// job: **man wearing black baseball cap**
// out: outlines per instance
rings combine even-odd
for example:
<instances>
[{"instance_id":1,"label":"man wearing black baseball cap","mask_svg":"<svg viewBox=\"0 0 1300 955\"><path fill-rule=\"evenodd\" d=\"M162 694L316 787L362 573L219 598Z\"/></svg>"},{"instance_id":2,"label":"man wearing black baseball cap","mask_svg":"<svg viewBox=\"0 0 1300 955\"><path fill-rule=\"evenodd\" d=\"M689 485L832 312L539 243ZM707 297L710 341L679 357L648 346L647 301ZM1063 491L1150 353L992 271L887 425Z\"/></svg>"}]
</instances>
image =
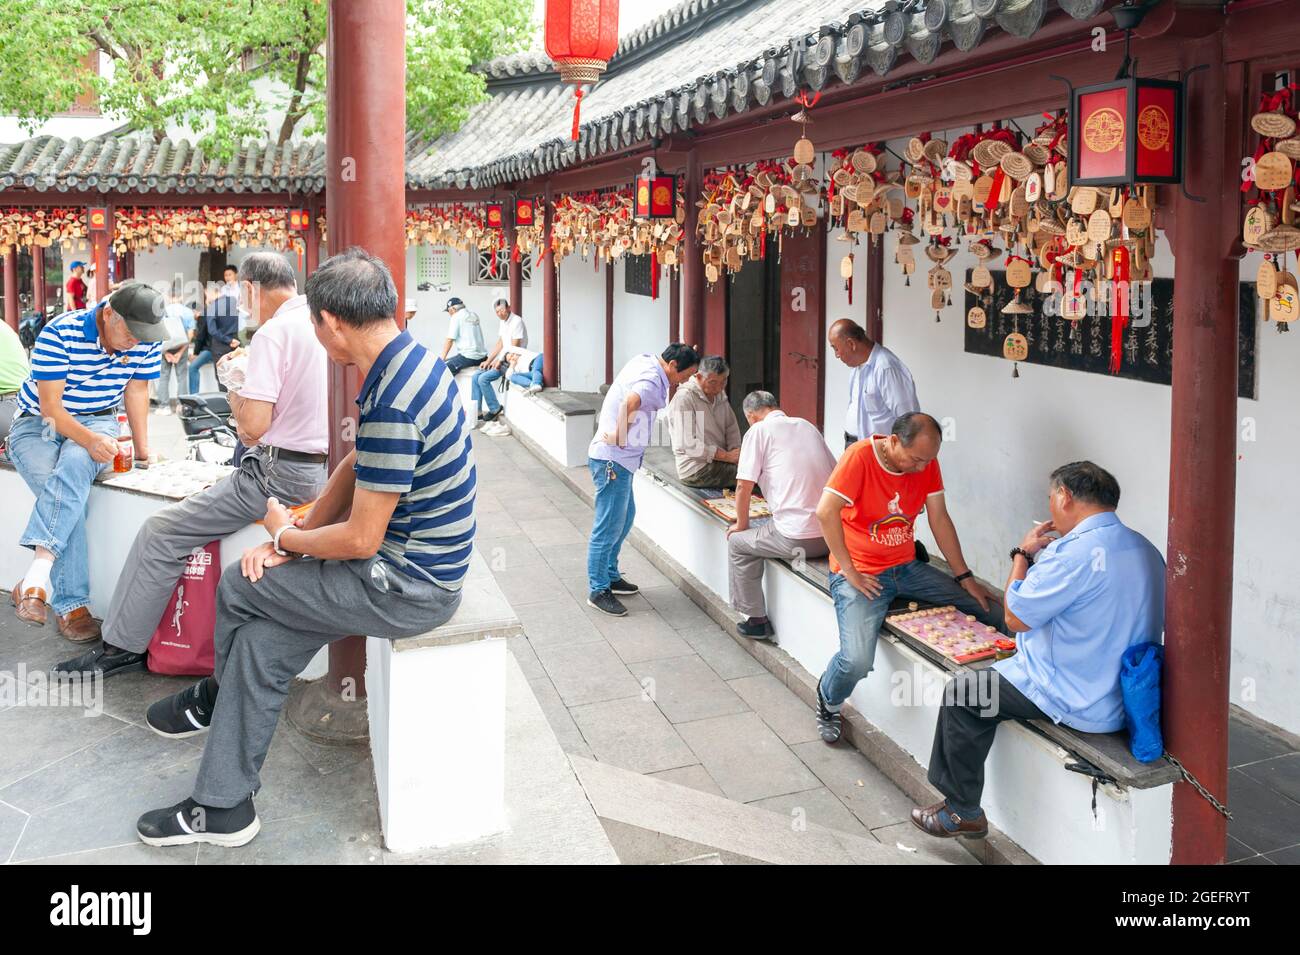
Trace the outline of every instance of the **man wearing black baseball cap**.
<instances>
[{"instance_id":1,"label":"man wearing black baseball cap","mask_svg":"<svg viewBox=\"0 0 1300 955\"><path fill-rule=\"evenodd\" d=\"M467 368L478 366L487 355L481 324L478 315L468 308L459 297L450 297L445 309L449 316L449 327L441 353L441 357L453 374ZM455 347L456 354L449 354Z\"/></svg>"},{"instance_id":2,"label":"man wearing black baseball cap","mask_svg":"<svg viewBox=\"0 0 1300 955\"><path fill-rule=\"evenodd\" d=\"M34 550L34 559L25 576L13 587L12 600L19 620L34 626L44 626L50 606L55 610L60 634L76 644L99 638L99 622L90 615L88 554L84 523L87 498L96 475L118 455L117 408L124 403L137 460L148 460L148 382L160 376L161 343L168 335L162 319L165 303L162 294L144 283L131 281L91 308L68 312L50 321L39 335L31 356L31 374L17 393L18 414L8 437L8 457L37 498L20 544Z\"/></svg>"}]
</instances>

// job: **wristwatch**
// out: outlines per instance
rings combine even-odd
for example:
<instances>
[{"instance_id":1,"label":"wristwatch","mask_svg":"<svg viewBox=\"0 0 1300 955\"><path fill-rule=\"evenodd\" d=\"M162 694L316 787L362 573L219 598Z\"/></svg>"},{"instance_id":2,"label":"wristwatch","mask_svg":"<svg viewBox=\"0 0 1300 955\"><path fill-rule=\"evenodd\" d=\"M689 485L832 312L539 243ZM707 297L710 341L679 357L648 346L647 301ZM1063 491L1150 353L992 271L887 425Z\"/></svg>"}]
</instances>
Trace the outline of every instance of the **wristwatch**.
<instances>
[{"instance_id":1,"label":"wristwatch","mask_svg":"<svg viewBox=\"0 0 1300 955\"><path fill-rule=\"evenodd\" d=\"M1031 567L1034 563L1034 559L1029 553L1019 546L1016 546L1011 550L1009 555L1012 560L1018 555L1023 556Z\"/></svg>"},{"instance_id":2,"label":"wristwatch","mask_svg":"<svg viewBox=\"0 0 1300 955\"><path fill-rule=\"evenodd\" d=\"M968 569L967 571L959 575L954 576L953 579L955 583L959 584L966 579L973 577L973 572Z\"/></svg>"}]
</instances>

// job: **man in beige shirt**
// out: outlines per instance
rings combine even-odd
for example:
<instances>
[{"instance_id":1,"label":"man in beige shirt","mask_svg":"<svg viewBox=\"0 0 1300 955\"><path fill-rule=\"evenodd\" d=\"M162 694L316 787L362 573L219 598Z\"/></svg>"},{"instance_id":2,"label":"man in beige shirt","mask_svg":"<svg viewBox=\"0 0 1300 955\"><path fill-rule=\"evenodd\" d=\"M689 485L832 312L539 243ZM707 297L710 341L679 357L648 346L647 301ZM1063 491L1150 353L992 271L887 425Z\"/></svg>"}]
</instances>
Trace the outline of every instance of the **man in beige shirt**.
<instances>
[{"instance_id":1,"label":"man in beige shirt","mask_svg":"<svg viewBox=\"0 0 1300 955\"><path fill-rule=\"evenodd\" d=\"M678 476L686 486L704 488L732 488L735 484L741 441L738 421L725 392L730 368L720 355L702 358L696 374L679 387L668 407L668 421Z\"/></svg>"}]
</instances>

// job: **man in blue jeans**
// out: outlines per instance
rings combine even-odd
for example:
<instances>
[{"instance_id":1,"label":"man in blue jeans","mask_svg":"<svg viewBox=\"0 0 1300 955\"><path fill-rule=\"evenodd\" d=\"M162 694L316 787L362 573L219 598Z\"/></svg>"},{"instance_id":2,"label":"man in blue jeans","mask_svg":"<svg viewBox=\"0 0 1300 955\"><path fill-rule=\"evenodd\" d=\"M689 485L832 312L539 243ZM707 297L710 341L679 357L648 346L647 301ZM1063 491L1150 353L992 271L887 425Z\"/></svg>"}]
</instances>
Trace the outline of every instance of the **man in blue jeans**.
<instances>
[{"instance_id":1,"label":"man in blue jeans","mask_svg":"<svg viewBox=\"0 0 1300 955\"><path fill-rule=\"evenodd\" d=\"M659 356L644 354L632 358L615 378L602 402L598 430L589 447L589 467L595 489L594 520L588 549L589 605L611 616L624 616L628 612L616 595L636 594L640 588L624 579L619 569L620 549L634 522L635 510L632 482L652 435L655 416L668 402L670 389L691 377L699 362L699 354L687 344L673 343Z\"/></svg>"},{"instance_id":2,"label":"man in blue jeans","mask_svg":"<svg viewBox=\"0 0 1300 955\"><path fill-rule=\"evenodd\" d=\"M83 643L100 638L100 624L89 613L89 570L84 518L91 486L99 472L113 461L119 450L116 410L124 401L137 460L148 460L149 381L159 377L161 344L168 336L162 320L165 305L161 294L143 283L127 283L91 308L69 312L51 321L40 333L32 353L31 374L18 392L18 415L8 437L8 457L37 499L20 544L35 551L31 566L11 592L17 618L32 626L44 626L50 605L55 609L60 633L72 642Z\"/></svg>"},{"instance_id":3,"label":"man in blue jeans","mask_svg":"<svg viewBox=\"0 0 1300 955\"><path fill-rule=\"evenodd\" d=\"M526 348L528 344L527 330L522 317L512 312L508 300L498 299L494 304L494 309L499 321L499 336L485 359L481 362L479 371L475 372L471 385L471 396L476 416L482 403L487 405L487 412L475 421L471 421L470 428L476 428L478 424L496 421L501 415L503 410L493 391L495 383L505 375L508 369L507 356L510 349Z\"/></svg>"},{"instance_id":4,"label":"man in blue jeans","mask_svg":"<svg viewBox=\"0 0 1300 955\"><path fill-rule=\"evenodd\" d=\"M942 439L941 428L932 416L914 411L897 417L888 436L876 435L849 446L829 478L816 512L830 553L830 587L836 612L841 645L818 682L818 728L823 741L837 743L842 731L840 708L859 682L871 672L879 630L894 598L904 596L933 605L950 605L979 619L981 626L1003 629L1003 610L973 576L964 559L954 525L946 509L942 478L937 459ZM926 510L932 534L955 576L917 560L912 526L922 510Z\"/></svg>"}]
</instances>

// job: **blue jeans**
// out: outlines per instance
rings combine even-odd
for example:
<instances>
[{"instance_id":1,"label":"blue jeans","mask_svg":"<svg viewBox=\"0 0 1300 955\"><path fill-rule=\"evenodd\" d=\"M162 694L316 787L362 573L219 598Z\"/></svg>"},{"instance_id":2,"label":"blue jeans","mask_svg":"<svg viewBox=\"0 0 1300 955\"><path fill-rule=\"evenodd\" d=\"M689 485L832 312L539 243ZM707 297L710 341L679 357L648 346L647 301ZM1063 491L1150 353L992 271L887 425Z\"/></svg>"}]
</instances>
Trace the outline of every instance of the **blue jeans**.
<instances>
[{"instance_id":1,"label":"blue jeans","mask_svg":"<svg viewBox=\"0 0 1300 955\"><path fill-rule=\"evenodd\" d=\"M530 364L528 373L515 372L510 375L510 382L524 387L541 386L543 382L543 373L544 355L538 355Z\"/></svg>"},{"instance_id":2,"label":"blue jeans","mask_svg":"<svg viewBox=\"0 0 1300 955\"><path fill-rule=\"evenodd\" d=\"M479 411L480 401L486 402L489 413L495 413L500 410L500 404L494 392L494 383L503 377L503 373L498 366L475 372L472 380L471 397L475 404L475 414Z\"/></svg>"},{"instance_id":3,"label":"blue jeans","mask_svg":"<svg viewBox=\"0 0 1300 955\"><path fill-rule=\"evenodd\" d=\"M619 567L619 555L624 541L632 528L635 514L635 505L632 485L634 472L612 461L589 458L589 466L595 490L594 517L588 549L588 572L590 592L595 593L609 589L612 582L621 578Z\"/></svg>"},{"instance_id":4,"label":"blue jeans","mask_svg":"<svg viewBox=\"0 0 1300 955\"><path fill-rule=\"evenodd\" d=\"M448 355L445 363L453 375L466 368L474 367L478 365L483 361L485 356L477 358L467 357L459 353Z\"/></svg>"},{"instance_id":5,"label":"blue jeans","mask_svg":"<svg viewBox=\"0 0 1300 955\"><path fill-rule=\"evenodd\" d=\"M213 359L211 350L205 350L198 353L190 362L188 376L189 394L199 394L200 370L204 365L212 363Z\"/></svg>"},{"instance_id":6,"label":"blue jeans","mask_svg":"<svg viewBox=\"0 0 1300 955\"><path fill-rule=\"evenodd\" d=\"M835 607L841 646L828 664L819 684L823 698L830 709L835 710L849 697L858 682L869 674L873 668L877 639L890 605L896 597L902 596L932 605L952 605L963 613L975 615L982 623L1004 629L1003 606L990 600L990 611L984 611L973 597L944 572L928 564L912 560L876 575L881 586L880 595L870 599L839 573L830 573L830 588Z\"/></svg>"},{"instance_id":7,"label":"blue jeans","mask_svg":"<svg viewBox=\"0 0 1300 955\"><path fill-rule=\"evenodd\" d=\"M87 500L94 480L106 465L95 462L87 451L75 442L56 434L47 437L46 426L39 417L24 415L15 422L8 439L8 455L15 468L36 497L36 503L19 543L28 548L44 547L56 556L51 576L52 608L62 617L89 603L89 575L87 542L84 525ZM76 416L78 422L97 434L116 437L118 425L114 415Z\"/></svg>"}]
</instances>

